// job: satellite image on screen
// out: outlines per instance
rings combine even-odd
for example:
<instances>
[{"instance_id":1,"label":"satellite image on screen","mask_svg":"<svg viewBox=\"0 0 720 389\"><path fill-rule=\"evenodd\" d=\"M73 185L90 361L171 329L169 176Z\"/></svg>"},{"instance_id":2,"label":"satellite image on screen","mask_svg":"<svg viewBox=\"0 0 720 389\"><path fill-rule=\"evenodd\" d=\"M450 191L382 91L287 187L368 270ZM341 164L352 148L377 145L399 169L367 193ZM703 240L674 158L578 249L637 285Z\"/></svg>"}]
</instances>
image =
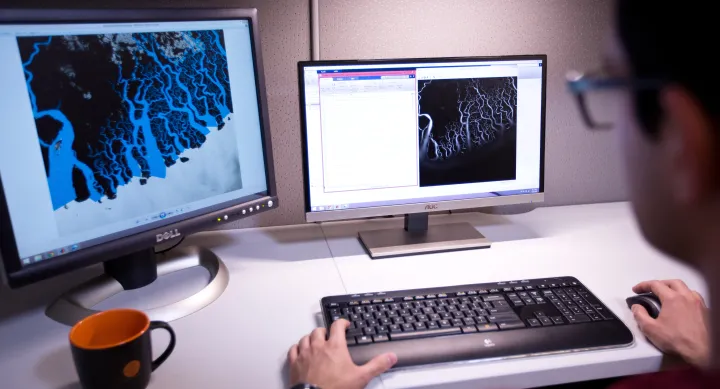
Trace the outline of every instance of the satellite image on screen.
<instances>
[{"instance_id":1,"label":"satellite image on screen","mask_svg":"<svg viewBox=\"0 0 720 389\"><path fill-rule=\"evenodd\" d=\"M517 77L493 77L489 78L479 78L424 80L418 82L420 150L420 187L511 180L516 179Z\"/></svg>"},{"instance_id":2,"label":"satellite image on screen","mask_svg":"<svg viewBox=\"0 0 720 389\"><path fill-rule=\"evenodd\" d=\"M55 211L94 204L99 211L111 211L125 193L134 193L133 201L153 201L161 208L243 188L234 132L229 135L233 110L224 35L222 30L201 31L122 33L95 35L66 35L21 37L17 39L53 207ZM184 171L182 184L196 199L178 187L179 178L169 187L172 170ZM213 182L212 175L218 175L217 166L203 166L209 163L216 164L222 159L222 182ZM225 144L207 147L212 137ZM129 216L117 214L115 219ZM206 192L196 189L205 186Z\"/></svg>"}]
</instances>

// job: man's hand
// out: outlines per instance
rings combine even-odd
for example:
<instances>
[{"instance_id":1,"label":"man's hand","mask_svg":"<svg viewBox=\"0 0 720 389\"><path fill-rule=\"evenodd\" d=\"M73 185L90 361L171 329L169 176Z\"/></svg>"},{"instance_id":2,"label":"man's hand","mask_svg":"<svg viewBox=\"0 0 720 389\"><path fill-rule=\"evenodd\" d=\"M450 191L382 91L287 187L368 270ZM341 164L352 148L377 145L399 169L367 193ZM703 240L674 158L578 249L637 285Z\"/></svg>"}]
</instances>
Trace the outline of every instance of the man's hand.
<instances>
[{"instance_id":1,"label":"man's hand","mask_svg":"<svg viewBox=\"0 0 720 389\"><path fill-rule=\"evenodd\" d=\"M687 362L697 367L705 367L709 364L710 344L708 330L708 310L701 295L695 291L690 290L682 280L665 280L663 281L649 281L643 282L632 288L635 293L653 292L660 300L662 305L660 313L657 319L651 318L645 308L636 304L632 306L632 311L640 329L652 343L662 351L668 353L678 354Z\"/></svg>"},{"instance_id":2,"label":"man's hand","mask_svg":"<svg viewBox=\"0 0 720 389\"><path fill-rule=\"evenodd\" d=\"M397 361L397 356L392 353L385 354L378 356L363 366L356 366L351 359L345 337L345 331L350 324L348 321L342 319L334 322L331 327L329 339L326 341L326 330L322 328L315 329L311 334L302 338L299 343L291 347L288 354L288 358L290 365L290 382L291 386L301 383L312 384L324 389L363 389L375 377L390 369Z\"/></svg>"}]
</instances>

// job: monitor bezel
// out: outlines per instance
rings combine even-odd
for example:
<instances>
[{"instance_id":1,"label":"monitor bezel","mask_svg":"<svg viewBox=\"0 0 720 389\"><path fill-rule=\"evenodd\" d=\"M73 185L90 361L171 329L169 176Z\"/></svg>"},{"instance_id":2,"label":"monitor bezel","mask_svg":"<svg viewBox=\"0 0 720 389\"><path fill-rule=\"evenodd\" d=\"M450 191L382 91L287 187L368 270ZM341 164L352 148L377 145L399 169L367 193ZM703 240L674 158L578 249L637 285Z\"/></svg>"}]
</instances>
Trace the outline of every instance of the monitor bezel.
<instances>
[{"instance_id":1,"label":"monitor bezel","mask_svg":"<svg viewBox=\"0 0 720 389\"><path fill-rule=\"evenodd\" d=\"M266 170L267 194L255 199L198 215L193 215L159 226L153 226L144 231L24 267L21 262L0 176L0 250L6 283L13 289L80 268L103 262L139 251L156 245L156 235L172 230L181 231L180 235L170 240L176 240L184 236L242 218L241 212L250 205L257 206L273 201L273 209L278 202L272 150L269 115L257 9L247 8L139 8L135 9L0 9L0 24L41 24L143 22L156 21L167 22L221 20L246 20L250 22L251 45L254 57L254 67L258 104L260 111L261 136L264 147L263 153ZM237 216L225 219L225 215Z\"/></svg>"},{"instance_id":2,"label":"monitor bezel","mask_svg":"<svg viewBox=\"0 0 720 389\"><path fill-rule=\"evenodd\" d=\"M298 62L298 73L299 95L303 165L304 198L305 202L305 217L307 222L319 222L426 212L432 212L506 205L543 202L545 193L545 158L547 71L547 55L542 54L526 55L455 57L413 58L370 60L337 60L303 61ZM494 197L441 201L423 201L410 204L393 205L330 211L311 211L309 175L307 119L306 121L304 68L308 67L325 66L396 65L442 62L452 62L515 61L520 60L542 60L541 117L540 186L538 193Z\"/></svg>"}]
</instances>

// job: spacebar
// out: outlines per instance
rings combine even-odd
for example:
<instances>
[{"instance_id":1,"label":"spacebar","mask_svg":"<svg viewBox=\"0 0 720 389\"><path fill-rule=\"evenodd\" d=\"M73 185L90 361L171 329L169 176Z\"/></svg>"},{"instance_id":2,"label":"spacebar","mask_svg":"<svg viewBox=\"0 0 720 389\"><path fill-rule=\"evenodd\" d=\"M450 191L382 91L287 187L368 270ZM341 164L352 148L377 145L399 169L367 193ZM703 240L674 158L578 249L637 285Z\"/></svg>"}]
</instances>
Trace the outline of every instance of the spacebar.
<instances>
[{"instance_id":1,"label":"spacebar","mask_svg":"<svg viewBox=\"0 0 720 389\"><path fill-rule=\"evenodd\" d=\"M454 327L452 328L444 328L429 330L411 332L393 333L389 334L391 340L399 340L412 339L437 336L459 334L463 333L459 327Z\"/></svg>"}]
</instances>

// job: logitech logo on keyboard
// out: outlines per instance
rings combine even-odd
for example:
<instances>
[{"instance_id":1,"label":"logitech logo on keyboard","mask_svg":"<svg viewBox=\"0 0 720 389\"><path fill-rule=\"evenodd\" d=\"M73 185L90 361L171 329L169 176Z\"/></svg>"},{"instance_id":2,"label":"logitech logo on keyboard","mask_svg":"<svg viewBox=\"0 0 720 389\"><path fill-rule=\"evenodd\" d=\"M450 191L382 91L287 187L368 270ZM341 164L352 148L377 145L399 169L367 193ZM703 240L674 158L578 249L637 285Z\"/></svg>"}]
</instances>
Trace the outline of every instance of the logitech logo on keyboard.
<instances>
[{"instance_id":1,"label":"logitech logo on keyboard","mask_svg":"<svg viewBox=\"0 0 720 389\"><path fill-rule=\"evenodd\" d=\"M158 243L163 241L168 240L181 236L181 233L177 230L179 229L175 229L164 233L158 234L156 234L156 242Z\"/></svg>"},{"instance_id":2,"label":"logitech logo on keyboard","mask_svg":"<svg viewBox=\"0 0 720 389\"><path fill-rule=\"evenodd\" d=\"M484 341L484 346L488 348L496 346L495 345L495 344L491 339L487 339L487 337Z\"/></svg>"}]
</instances>

